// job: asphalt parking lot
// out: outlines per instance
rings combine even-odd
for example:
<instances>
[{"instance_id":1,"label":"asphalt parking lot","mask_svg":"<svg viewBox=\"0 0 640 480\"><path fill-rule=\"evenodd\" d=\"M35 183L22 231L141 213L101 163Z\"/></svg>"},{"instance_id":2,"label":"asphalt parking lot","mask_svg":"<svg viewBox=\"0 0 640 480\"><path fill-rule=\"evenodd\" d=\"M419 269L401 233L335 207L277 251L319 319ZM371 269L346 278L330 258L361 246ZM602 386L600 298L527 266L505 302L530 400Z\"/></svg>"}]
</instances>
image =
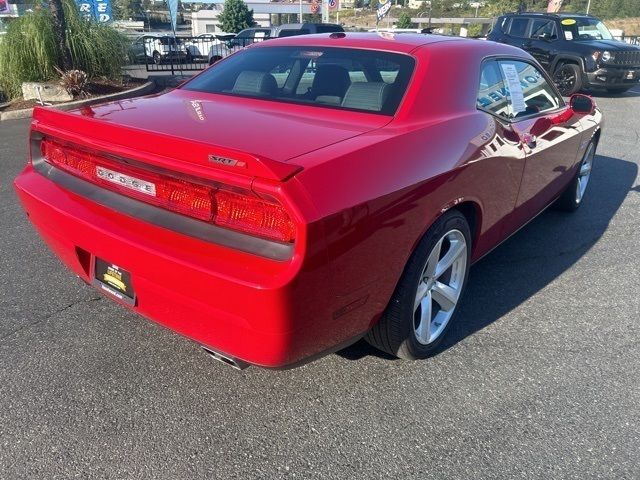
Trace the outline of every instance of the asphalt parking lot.
<instances>
[{"instance_id":1,"label":"asphalt parking lot","mask_svg":"<svg viewBox=\"0 0 640 480\"><path fill-rule=\"evenodd\" d=\"M110 302L67 272L41 242L18 205L11 183L25 162L28 121L0 123L0 479L36 479L347 478L596 478L639 479L640 475L640 185L640 88L621 97L597 97L607 120L587 197L577 214L546 212L474 267L463 308L463 320L447 338L447 348L431 360L409 363L382 356L362 343L294 370L276 371L252 368L239 372L209 359L195 344Z\"/></svg>"}]
</instances>

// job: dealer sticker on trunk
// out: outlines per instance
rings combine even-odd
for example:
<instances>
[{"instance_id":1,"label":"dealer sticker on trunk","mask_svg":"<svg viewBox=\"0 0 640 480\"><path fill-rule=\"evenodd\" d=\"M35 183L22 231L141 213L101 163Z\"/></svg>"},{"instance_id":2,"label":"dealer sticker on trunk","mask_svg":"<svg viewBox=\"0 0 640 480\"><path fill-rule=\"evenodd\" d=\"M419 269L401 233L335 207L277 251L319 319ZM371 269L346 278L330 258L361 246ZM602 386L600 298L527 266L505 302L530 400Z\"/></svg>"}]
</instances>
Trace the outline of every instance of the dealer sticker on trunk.
<instances>
[{"instance_id":1,"label":"dealer sticker on trunk","mask_svg":"<svg viewBox=\"0 0 640 480\"><path fill-rule=\"evenodd\" d=\"M96 175L101 179L147 195L156 196L156 187L154 183L149 182L118 172L100 166L96 166Z\"/></svg>"}]
</instances>

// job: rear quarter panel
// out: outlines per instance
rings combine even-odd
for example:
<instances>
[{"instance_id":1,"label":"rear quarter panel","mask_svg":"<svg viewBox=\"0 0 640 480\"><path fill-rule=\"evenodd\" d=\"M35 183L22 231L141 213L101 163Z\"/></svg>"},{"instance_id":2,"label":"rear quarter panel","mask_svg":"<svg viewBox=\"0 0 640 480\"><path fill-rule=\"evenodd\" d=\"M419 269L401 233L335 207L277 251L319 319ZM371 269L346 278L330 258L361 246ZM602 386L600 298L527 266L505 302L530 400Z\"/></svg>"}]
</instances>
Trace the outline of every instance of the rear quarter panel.
<instances>
[{"instance_id":1,"label":"rear quarter panel","mask_svg":"<svg viewBox=\"0 0 640 480\"><path fill-rule=\"evenodd\" d=\"M457 82L452 85L426 68L429 62L449 66L445 56L452 54L438 45L419 58L416 74L423 76L424 81L412 87L394 121L386 127L305 155L303 171L296 176L305 187L324 221L332 274L333 302L337 312L352 305L363 305L348 319L354 331L363 331L376 322L385 307L414 248L429 227L443 212L461 203L470 203L477 218L472 259L478 258L502 240L505 219L514 207L524 166L524 153L514 131L497 123L490 115L477 111L475 107L482 50L453 48L466 56L448 72ZM337 321L336 328L348 321L342 318Z\"/></svg>"}]
</instances>

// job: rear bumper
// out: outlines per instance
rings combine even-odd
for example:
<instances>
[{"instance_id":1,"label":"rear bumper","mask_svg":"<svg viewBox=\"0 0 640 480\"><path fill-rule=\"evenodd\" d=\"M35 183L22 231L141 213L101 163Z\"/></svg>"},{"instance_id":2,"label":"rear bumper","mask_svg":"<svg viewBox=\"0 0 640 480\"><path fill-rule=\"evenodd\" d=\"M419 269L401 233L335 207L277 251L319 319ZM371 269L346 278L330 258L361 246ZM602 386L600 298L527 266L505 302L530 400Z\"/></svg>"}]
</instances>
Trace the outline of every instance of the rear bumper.
<instances>
[{"instance_id":1,"label":"rear bumper","mask_svg":"<svg viewBox=\"0 0 640 480\"><path fill-rule=\"evenodd\" d=\"M301 255L298 250L289 261L278 261L214 244L147 223L100 205L63 188L36 171L30 164L15 181L16 191L31 221L50 247L71 270L88 283L93 283L92 261L96 257L118 265L129 272L137 296L135 304L127 307L214 350L242 361L267 367L283 367L300 362L360 334L357 325L344 324L345 318L340 318L340 329L331 313L333 307L329 290L328 268L324 252L317 248L313 255Z\"/></svg>"},{"instance_id":2,"label":"rear bumper","mask_svg":"<svg viewBox=\"0 0 640 480\"><path fill-rule=\"evenodd\" d=\"M597 87L623 87L628 86L630 87L639 83L640 81L640 68L635 67L625 68L617 68L605 67L592 72L586 73L587 81L590 86Z\"/></svg>"}]
</instances>

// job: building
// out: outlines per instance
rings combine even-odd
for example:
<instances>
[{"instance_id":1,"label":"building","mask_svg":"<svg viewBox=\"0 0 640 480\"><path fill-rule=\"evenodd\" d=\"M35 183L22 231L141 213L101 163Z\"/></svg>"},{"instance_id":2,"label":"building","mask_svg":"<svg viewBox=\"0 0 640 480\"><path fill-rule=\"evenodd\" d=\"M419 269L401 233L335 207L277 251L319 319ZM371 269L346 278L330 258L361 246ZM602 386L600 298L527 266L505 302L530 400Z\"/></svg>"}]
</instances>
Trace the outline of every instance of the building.
<instances>
[{"instance_id":1,"label":"building","mask_svg":"<svg viewBox=\"0 0 640 480\"><path fill-rule=\"evenodd\" d=\"M311 14L311 3L303 3L275 2L268 0L252 0L244 3L246 3L249 9L253 10L254 14L254 21L261 27L270 27L274 24L278 25L282 23L281 18L282 14L299 15L301 10L303 14ZM207 10L201 10L192 13L192 35L197 35L205 33L222 33L218 17L222 12L224 5L224 0L209 0L205 2L192 0L183 0L183 3L204 3L208 4Z\"/></svg>"}]
</instances>

